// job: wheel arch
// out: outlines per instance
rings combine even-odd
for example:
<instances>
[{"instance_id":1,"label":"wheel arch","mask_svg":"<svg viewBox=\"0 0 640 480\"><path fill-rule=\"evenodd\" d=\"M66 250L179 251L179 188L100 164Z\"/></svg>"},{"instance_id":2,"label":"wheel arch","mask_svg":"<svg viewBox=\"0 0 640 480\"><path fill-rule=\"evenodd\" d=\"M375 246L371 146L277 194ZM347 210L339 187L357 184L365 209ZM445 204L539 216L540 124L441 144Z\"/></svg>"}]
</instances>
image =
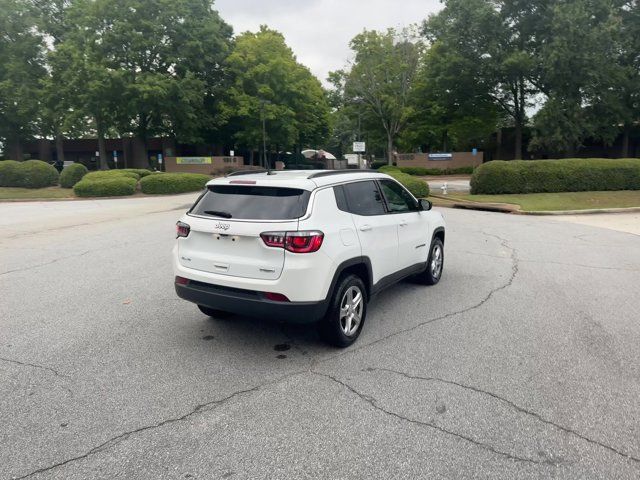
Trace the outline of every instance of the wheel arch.
<instances>
[{"instance_id":1,"label":"wheel arch","mask_svg":"<svg viewBox=\"0 0 640 480\"><path fill-rule=\"evenodd\" d=\"M373 280L371 260L366 256L361 256L350 259L343 262L338 266L333 276L327 295L327 300L331 299L333 295L339 279L348 274L354 274L359 276L365 285L366 289L367 299L370 299L372 288L372 278Z\"/></svg>"},{"instance_id":2,"label":"wheel arch","mask_svg":"<svg viewBox=\"0 0 640 480\"><path fill-rule=\"evenodd\" d=\"M443 244L444 246L445 242L445 228L441 226L435 229L433 234L432 237L432 243L435 238L439 238Z\"/></svg>"}]
</instances>

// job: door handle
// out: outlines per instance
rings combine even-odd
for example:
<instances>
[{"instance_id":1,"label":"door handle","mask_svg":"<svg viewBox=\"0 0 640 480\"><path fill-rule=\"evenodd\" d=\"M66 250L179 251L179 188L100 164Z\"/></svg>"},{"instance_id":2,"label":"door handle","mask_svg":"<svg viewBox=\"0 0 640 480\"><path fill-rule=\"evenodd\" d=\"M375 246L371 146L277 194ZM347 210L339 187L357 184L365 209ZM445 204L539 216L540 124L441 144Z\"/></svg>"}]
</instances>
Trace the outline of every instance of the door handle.
<instances>
[{"instance_id":1,"label":"door handle","mask_svg":"<svg viewBox=\"0 0 640 480\"><path fill-rule=\"evenodd\" d=\"M372 229L371 225L366 224L359 227L360 230L364 232L365 231L370 231Z\"/></svg>"}]
</instances>

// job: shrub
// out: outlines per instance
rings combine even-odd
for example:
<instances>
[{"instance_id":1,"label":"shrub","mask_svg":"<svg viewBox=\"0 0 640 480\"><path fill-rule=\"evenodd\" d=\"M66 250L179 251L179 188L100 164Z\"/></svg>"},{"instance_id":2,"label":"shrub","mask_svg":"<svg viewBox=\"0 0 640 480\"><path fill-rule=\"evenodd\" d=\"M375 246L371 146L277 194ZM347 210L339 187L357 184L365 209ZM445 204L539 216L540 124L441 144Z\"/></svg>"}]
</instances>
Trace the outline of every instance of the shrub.
<instances>
[{"instance_id":1,"label":"shrub","mask_svg":"<svg viewBox=\"0 0 640 480\"><path fill-rule=\"evenodd\" d=\"M370 168L376 170L382 168L380 167L388 166L388 162L386 161L373 161Z\"/></svg>"},{"instance_id":2,"label":"shrub","mask_svg":"<svg viewBox=\"0 0 640 480\"><path fill-rule=\"evenodd\" d=\"M151 174L157 173L159 172L155 172L148 169L144 169L126 168L127 169L112 170L114 171L121 172L125 172L137 174L140 178L142 178Z\"/></svg>"},{"instance_id":3,"label":"shrub","mask_svg":"<svg viewBox=\"0 0 640 480\"><path fill-rule=\"evenodd\" d=\"M76 195L82 197L100 197L123 196L132 195L136 191L137 180L126 176L112 176L112 178L99 178L89 179L87 174L82 180L75 184L73 188Z\"/></svg>"},{"instance_id":4,"label":"shrub","mask_svg":"<svg viewBox=\"0 0 640 480\"><path fill-rule=\"evenodd\" d=\"M80 163L73 163L63 169L60 175L60 183L61 187L66 188L71 188L78 182L88 173L88 169L84 165Z\"/></svg>"},{"instance_id":5,"label":"shrub","mask_svg":"<svg viewBox=\"0 0 640 480\"><path fill-rule=\"evenodd\" d=\"M381 173L397 172L401 172L400 168L399 168L395 166L386 165L381 167L377 170Z\"/></svg>"},{"instance_id":6,"label":"shrub","mask_svg":"<svg viewBox=\"0 0 640 480\"><path fill-rule=\"evenodd\" d=\"M164 174L150 175L142 178L140 182L142 192L146 194L169 194L182 193L202 190L211 177L203 174L183 173L162 173Z\"/></svg>"},{"instance_id":7,"label":"shrub","mask_svg":"<svg viewBox=\"0 0 640 480\"><path fill-rule=\"evenodd\" d=\"M140 175L134 172L123 170L112 170L95 171L88 173L84 178L92 180L103 179L108 179L116 177L123 177L132 178L136 180L140 180Z\"/></svg>"},{"instance_id":8,"label":"shrub","mask_svg":"<svg viewBox=\"0 0 640 480\"><path fill-rule=\"evenodd\" d=\"M19 172L20 162L13 160L7 160L3 161L0 161L0 187L4 187L17 186L18 181L19 177Z\"/></svg>"},{"instance_id":9,"label":"shrub","mask_svg":"<svg viewBox=\"0 0 640 480\"><path fill-rule=\"evenodd\" d=\"M387 171L384 172L391 176L397 180L402 184L417 198L424 198L428 197L430 192L428 184L424 181L407 174L400 171Z\"/></svg>"},{"instance_id":10,"label":"shrub","mask_svg":"<svg viewBox=\"0 0 640 480\"><path fill-rule=\"evenodd\" d=\"M45 162L38 160L30 160L22 162L9 160L1 162L0 173L0 185L8 187L42 188L58 184L59 174L55 167Z\"/></svg>"},{"instance_id":11,"label":"shrub","mask_svg":"<svg viewBox=\"0 0 640 480\"><path fill-rule=\"evenodd\" d=\"M471 178L471 194L498 194L587 191L626 190L640 190L640 159L564 159L560 160L511 161L491 161L477 168Z\"/></svg>"}]
</instances>

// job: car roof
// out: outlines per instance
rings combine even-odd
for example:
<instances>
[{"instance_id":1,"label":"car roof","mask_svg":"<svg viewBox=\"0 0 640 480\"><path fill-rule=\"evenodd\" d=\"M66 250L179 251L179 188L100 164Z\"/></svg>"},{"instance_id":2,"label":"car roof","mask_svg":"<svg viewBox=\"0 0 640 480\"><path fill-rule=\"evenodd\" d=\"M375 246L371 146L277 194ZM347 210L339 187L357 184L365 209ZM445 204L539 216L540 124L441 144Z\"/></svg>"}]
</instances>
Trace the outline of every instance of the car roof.
<instances>
[{"instance_id":1,"label":"car roof","mask_svg":"<svg viewBox=\"0 0 640 480\"><path fill-rule=\"evenodd\" d=\"M254 173L248 173L251 171L242 171L239 175L230 174L229 176L217 178L208 182L207 185L223 185L236 184L240 185L249 183L261 186L265 186L299 188L310 191L320 187L330 185L359 180L382 178L391 178L385 174L373 171L361 170L272 170L270 175L267 171L262 171Z\"/></svg>"}]
</instances>

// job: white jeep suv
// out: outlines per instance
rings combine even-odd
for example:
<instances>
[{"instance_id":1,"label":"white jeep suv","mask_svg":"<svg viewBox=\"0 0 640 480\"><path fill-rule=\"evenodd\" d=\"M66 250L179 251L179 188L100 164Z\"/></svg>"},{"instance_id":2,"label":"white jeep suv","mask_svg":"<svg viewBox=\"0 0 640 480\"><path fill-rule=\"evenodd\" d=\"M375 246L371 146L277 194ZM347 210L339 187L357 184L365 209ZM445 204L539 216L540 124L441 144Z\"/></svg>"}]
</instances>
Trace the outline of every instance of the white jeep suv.
<instances>
[{"instance_id":1,"label":"white jeep suv","mask_svg":"<svg viewBox=\"0 0 640 480\"><path fill-rule=\"evenodd\" d=\"M418 200L397 181L385 174L363 170L307 171L238 172L208 182L206 190L177 224L177 240L174 250L175 289L180 297L196 304L203 313L212 316L235 314L273 318L279 320L303 323L317 322L321 335L331 344L345 348L356 340L364 326L369 299L382 289L410 275L426 285L436 284L441 279L444 256L445 226L442 214L431 210L431 202Z\"/></svg>"}]
</instances>

